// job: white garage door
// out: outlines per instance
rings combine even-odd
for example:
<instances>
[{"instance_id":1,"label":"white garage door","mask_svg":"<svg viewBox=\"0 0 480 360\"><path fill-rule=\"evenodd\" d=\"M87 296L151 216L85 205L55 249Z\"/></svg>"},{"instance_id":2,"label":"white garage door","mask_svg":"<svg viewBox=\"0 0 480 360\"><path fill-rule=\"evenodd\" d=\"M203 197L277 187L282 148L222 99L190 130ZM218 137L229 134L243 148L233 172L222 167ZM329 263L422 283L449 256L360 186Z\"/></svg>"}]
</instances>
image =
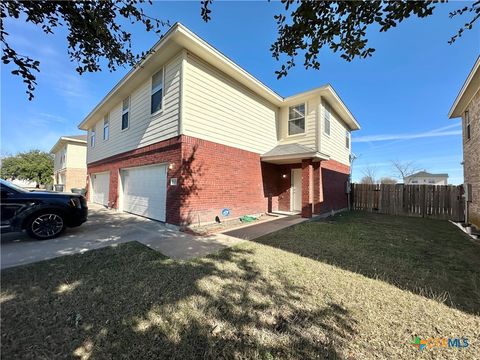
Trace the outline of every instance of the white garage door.
<instances>
[{"instance_id":1,"label":"white garage door","mask_svg":"<svg viewBox=\"0 0 480 360\"><path fill-rule=\"evenodd\" d=\"M123 198L123 210L134 214L165 222L166 202L167 176L167 165L156 165L154 166L148 166L132 168L122 170Z\"/></svg>"},{"instance_id":2,"label":"white garage door","mask_svg":"<svg viewBox=\"0 0 480 360\"><path fill-rule=\"evenodd\" d=\"M93 202L101 205L108 206L109 188L109 172L103 173L96 173L91 175L92 193L92 200Z\"/></svg>"}]
</instances>

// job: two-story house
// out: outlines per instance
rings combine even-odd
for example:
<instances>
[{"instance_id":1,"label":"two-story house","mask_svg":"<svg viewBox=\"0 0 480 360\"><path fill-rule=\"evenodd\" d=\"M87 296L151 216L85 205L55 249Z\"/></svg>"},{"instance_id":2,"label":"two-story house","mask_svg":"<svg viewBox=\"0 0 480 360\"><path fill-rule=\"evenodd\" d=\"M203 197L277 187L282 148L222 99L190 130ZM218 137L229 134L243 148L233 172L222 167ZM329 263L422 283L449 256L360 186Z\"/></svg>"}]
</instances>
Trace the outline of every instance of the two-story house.
<instances>
[{"instance_id":1,"label":"two-story house","mask_svg":"<svg viewBox=\"0 0 480 360\"><path fill-rule=\"evenodd\" d=\"M478 57L474 65L449 112L449 118L462 118L463 167L464 171L464 181L466 204L466 222L473 224L480 230L480 90L480 57Z\"/></svg>"},{"instance_id":2,"label":"two-story house","mask_svg":"<svg viewBox=\"0 0 480 360\"><path fill-rule=\"evenodd\" d=\"M359 129L359 124L331 86L327 85L286 98L276 93L224 55L182 25L177 22L153 48L152 52L141 64L130 71L104 98L79 125L80 129L88 131L87 159L89 184L89 200L120 210L175 224L202 223L269 211L286 211L301 212L303 217L348 207L346 185L350 174L351 131Z\"/></svg>"},{"instance_id":3,"label":"two-story house","mask_svg":"<svg viewBox=\"0 0 480 360\"><path fill-rule=\"evenodd\" d=\"M86 135L74 135L70 136L61 136L49 152L54 155L54 185L58 185L55 187L64 191L71 191L72 188L85 188L86 184L87 169L86 162L87 147L86 145L87 139Z\"/></svg>"},{"instance_id":4,"label":"two-story house","mask_svg":"<svg viewBox=\"0 0 480 360\"><path fill-rule=\"evenodd\" d=\"M438 173L436 174L427 172L425 171L420 171L408 176L403 178L404 184L423 185L448 185L448 174L444 173Z\"/></svg>"}]
</instances>

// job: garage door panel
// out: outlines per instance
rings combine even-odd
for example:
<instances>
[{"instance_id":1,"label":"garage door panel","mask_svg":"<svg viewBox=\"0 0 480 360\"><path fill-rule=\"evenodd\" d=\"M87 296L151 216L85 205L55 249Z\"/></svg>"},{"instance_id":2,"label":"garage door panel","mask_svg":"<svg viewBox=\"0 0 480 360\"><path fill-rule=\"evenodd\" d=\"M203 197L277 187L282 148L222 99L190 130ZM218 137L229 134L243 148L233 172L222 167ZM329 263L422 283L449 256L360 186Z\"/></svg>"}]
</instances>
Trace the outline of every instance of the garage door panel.
<instances>
[{"instance_id":1,"label":"garage door panel","mask_svg":"<svg viewBox=\"0 0 480 360\"><path fill-rule=\"evenodd\" d=\"M123 196L123 209L128 212L161 221L165 221L167 174L167 165L159 165L157 166L150 166L127 169L122 170Z\"/></svg>"},{"instance_id":2,"label":"garage door panel","mask_svg":"<svg viewBox=\"0 0 480 360\"><path fill-rule=\"evenodd\" d=\"M92 189L92 202L96 203L101 205L108 206L109 188L109 182L110 178L109 173L96 173L91 175Z\"/></svg>"}]
</instances>

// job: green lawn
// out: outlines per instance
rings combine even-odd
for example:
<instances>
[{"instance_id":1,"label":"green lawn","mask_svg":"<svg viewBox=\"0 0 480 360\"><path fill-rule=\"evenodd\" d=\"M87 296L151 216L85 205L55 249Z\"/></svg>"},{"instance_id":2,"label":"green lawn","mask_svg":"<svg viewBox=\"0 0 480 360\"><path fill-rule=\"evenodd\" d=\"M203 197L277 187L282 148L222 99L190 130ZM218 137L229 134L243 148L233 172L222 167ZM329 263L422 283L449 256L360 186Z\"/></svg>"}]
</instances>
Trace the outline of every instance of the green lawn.
<instances>
[{"instance_id":1,"label":"green lawn","mask_svg":"<svg viewBox=\"0 0 480 360\"><path fill-rule=\"evenodd\" d=\"M135 242L3 271L1 278L1 356L6 359L42 359L65 358L95 359L150 358L181 359L213 358L283 359L458 358L474 358L480 352L480 318L478 314L480 246L472 243L457 229L447 222L352 213L321 222L304 223L260 239L257 243L248 242L211 256L190 261L173 261ZM410 344L413 336L428 337L467 337L471 345L465 349L426 349L420 352Z\"/></svg>"},{"instance_id":2,"label":"green lawn","mask_svg":"<svg viewBox=\"0 0 480 360\"><path fill-rule=\"evenodd\" d=\"M352 212L322 221L307 224L285 230L259 239L260 243L272 246L326 263L376 279L381 279L399 287L436 300L470 313L480 315L480 242L475 243L449 222L429 219L401 217L360 212Z\"/></svg>"}]
</instances>

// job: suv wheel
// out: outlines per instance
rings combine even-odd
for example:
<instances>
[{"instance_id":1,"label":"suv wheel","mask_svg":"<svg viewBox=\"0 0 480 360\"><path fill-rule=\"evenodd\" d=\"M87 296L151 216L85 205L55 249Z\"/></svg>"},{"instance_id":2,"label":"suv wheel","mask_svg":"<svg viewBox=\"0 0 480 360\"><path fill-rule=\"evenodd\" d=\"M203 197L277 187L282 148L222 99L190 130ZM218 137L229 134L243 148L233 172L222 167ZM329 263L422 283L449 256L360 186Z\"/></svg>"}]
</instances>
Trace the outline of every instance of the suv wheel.
<instances>
[{"instance_id":1,"label":"suv wheel","mask_svg":"<svg viewBox=\"0 0 480 360\"><path fill-rule=\"evenodd\" d=\"M35 214L29 221L26 228L28 235L36 239L43 240L54 238L60 235L65 229L65 223L64 216L58 212L52 211L48 211L37 214Z\"/></svg>"}]
</instances>

